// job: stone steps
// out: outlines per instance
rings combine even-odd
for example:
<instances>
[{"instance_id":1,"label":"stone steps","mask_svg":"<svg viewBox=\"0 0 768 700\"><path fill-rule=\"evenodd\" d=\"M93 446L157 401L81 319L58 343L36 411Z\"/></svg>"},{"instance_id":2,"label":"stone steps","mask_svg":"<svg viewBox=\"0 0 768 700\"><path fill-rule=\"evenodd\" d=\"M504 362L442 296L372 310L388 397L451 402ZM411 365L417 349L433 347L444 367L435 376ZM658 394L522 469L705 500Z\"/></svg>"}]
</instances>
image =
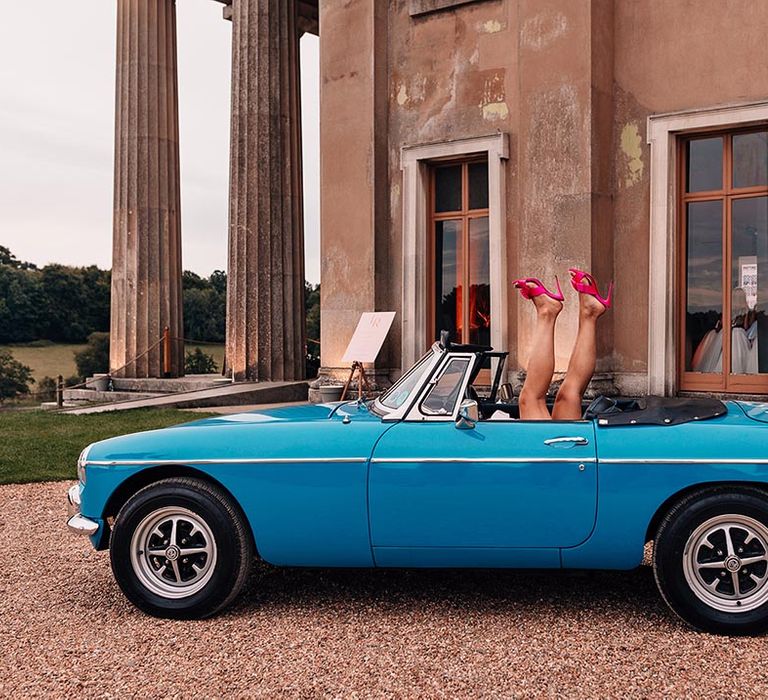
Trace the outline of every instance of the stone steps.
<instances>
[{"instance_id":1,"label":"stone steps","mask_svg":"<svg viewBox=\"0 0 768 700\"><path fill-rule=\"evenodd\" d=\"M156 395L146 398L136 398L136 394L131 393L131 399L127 400L62 410L62 412L76 415L141 408L160 407L182 407L186 408L197 407L258 404L306 401L308 393L308 384L305 380L296 382L249 382L227 383L227 385L193 391ZM117 392L100 392L106 394L114 394Z\"/></svg>"},{"instance_id":2,"label":"stone steps","mask_svg":"<svg viewBox=\"0 0 768 700\"><path fill-rule=\"evenodd\" d=\"M99 391L91 389L80 388L78 389L64 389L63 394L63 398L65 402L88 402L92 403L115 402L137 399L146 399L164 395L161 393L122 391Z\"/></svg>"}]
</instances>

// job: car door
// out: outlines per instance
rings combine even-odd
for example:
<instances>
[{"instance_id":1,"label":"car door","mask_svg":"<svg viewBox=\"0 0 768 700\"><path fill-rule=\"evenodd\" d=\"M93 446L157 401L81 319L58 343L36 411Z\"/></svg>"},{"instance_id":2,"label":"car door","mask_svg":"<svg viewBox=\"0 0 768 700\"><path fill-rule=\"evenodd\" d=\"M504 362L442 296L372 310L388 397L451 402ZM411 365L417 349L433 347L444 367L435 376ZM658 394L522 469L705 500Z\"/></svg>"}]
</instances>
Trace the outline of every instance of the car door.
<instances>
[{"instance_id":1,"label":"car door","mask_svg":"<svg viewBox=\"0 0 768 700\"><path fill-rule=\"evenodd\" d=\"M384 434L374 450L369 471L369 515L374 556L378 565L418 565L420 558L445 565L480 565L468 550L497 550L498 564L503 565L505 550L549 550L551 556L532 557L530 565L560 565L557 548L574 546L586 540L594 527L597 501L596 454L592 421L478 421L473 429L457 429L455 421L467 376L454 387L446 385L451 373L449 366L438 380L429 385L409 416ZM456 403L430 405L430 396L436 393Z\"/></svg>"}]
</instances>

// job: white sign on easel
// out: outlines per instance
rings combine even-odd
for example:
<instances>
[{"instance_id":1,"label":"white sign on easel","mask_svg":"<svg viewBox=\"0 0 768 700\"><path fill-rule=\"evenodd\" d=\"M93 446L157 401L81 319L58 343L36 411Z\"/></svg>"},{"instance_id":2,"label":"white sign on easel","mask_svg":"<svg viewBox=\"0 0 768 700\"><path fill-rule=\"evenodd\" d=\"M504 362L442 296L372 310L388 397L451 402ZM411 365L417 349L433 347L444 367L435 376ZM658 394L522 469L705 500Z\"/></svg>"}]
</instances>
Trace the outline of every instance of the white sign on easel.
<instances>
[{"instance_id":1,"label":"white sign on easel","mask_svg":"<svg viewBox=\"0 0 768 700\"><path fill-rule=\"evenodd\" d=\"M358 396L362 401L364 389L369 387L363 364L374 362L384 342L395 316L395 312L364 312L361 317L357 327L342 359L343 363L351 363L350 374L343 388L341 399L345 399L355 374L358 373Z\"/></svg>"},{"instance_id":2,"label":"white sign on easel","mask_svg":"<svg viewBox=\"0 0 768 700\"><path fill-rule=\"evenodd\" d=\"M342 358L343 363L359 362L370 363L374 362L382 346L394 319L396 312L364 312Z\"/></svg>"}]
</instances>

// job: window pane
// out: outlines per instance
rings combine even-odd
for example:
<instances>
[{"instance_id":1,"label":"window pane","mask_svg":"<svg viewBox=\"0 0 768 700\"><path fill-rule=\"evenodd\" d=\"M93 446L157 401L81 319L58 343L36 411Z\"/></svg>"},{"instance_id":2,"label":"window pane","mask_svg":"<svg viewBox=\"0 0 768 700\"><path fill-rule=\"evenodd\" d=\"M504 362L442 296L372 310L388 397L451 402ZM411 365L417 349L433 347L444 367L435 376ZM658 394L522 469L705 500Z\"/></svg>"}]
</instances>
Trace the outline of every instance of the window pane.
<instances>
[{"instance_id":1,"label":"window pane","mask_svg":"<svg viewBox=\"0 0 768 700\"><path fill-rule=\"evenodd\" d=\"M449 330L451 341L462 342L462 251L461 244L462 226L460 220L436 221L435 229L435 338L439 338L441 330Z\"/></svg>"},{"instance_id":2,"label":"window pane","mask_svg":"<svg viewBox=\"0 0 768 700\"><path fill-rule=\"evenodd\" d=\"M402 377L384 394L380 400L383 405L389 408L396 409L403 405L409 397L411 393L420 383L428 367L429 363L433 356L433 352L427 352L421 359L409 372Z\"/></svg>"},{"instance_id":3,"label":"window pane","mask_svg":"<svg viewBox=\"0 0 768 700\"><path fill-rule=\"evenodd\" d=\"M687 208L687 277L685 335L686 341L686 371L717 373L722 371L722 200L712 201L688 203Z\"/></svg>"},{"instance_id":4,"label":"window pane","mask_svg":"<svg viewBox=\"0 0 768 700\"><path fill-rule=\"evenodd\" d=\"M472 163L468 165L469 177L469 207L471 210L476 209L484 209L488 208L488 162L482 162L480 163Z\"/></svg>"},{"instance_id":5,"label":"window pane","mask_svg":"<svg viewBox=\"0 0 768 700\"><path fill-rule=\"evenodd\" d=\"M731 257L733 289L731 299L731 372L735 374L747 374L768 373L768 318L766 311L768 280L768 196L743 199L735 199L732 203L732 253Z\"/></svg>"},{"instance_id":6,"label":"window pane","mask_svg":"<svg viewBox=\"0 0 768 700\"><path fill-rule=\"evenodd\" d=\"M489 222L488 217L470 219L469 226L469 313L470 343L484 345L490 345L490 327L491 317L490 294L489 253Z\"/></svg>"},{"instance_id":7,"label":"window pane","mask_svg":"<svg viewBox=\"0 0 768 700\"><path fill-rule=\"evenodd\" d=\"M748 187L768 184L768 131L756 133L733 135L733 187Z\"/></svg>"},{"instance_id":8,"label":"window pane","mask_svg":"<svg viewBox=\"0 0 768 700\"><path fill-rule=\"evenodd\" d=\"M723 145L723 137L691 140L687 144L687 192L718 190L722 189Z\"/></svg>"},{"instance_id":9,"label":"window pane","mask_svg":"<svg viewBox=\"0 0 768 700\"><path fill-rule=\"evenodd\" d=\"M439 212L458 211L462 209L462 168L460 164L455 166L441 167L435 168L435 211Z\"/></svg>"},{"instance_id":10,"label":"window pane","mask_svg":"<svg viewBox=\"0 0 768 700\"><path fill-rule=\"evenodd\" d=\"M451 415L458 400L463 378L469 362L469 359L456 359L450 361L446 369L422 403L422 412L437 415Z\"/></svg>"}]
</instances>

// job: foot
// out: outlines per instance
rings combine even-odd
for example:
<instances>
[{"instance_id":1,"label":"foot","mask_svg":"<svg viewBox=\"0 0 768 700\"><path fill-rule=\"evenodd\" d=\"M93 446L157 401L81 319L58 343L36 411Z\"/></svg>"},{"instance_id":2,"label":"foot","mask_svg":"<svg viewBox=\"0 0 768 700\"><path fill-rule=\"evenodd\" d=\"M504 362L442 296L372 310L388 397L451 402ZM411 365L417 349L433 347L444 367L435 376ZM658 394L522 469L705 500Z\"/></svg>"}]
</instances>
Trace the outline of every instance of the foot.
<instances>
[{"instance_id":1,"label":"foot","mask_svg":"<svg viewBox=\"0 0 768 700\"><path fill-rule=\"evenodd\" d=\"M590 319L595 319L602 315L606 310L606 308L598 299L591 295L586 293L579 293L579 311L580 317ZM571 271L571 277L574 278L574 273Z\"/></svg>"},{"instance_id":2,"label":"foot","mask_svg":"<svg viewBox=\"0 0 768 700\"><path fill-rule=\"evenodd\" d=\"M563 308L563 303L545 294L540 294L540 295L532 298L531 300L535 305L538 315L552 318L557 316ZM537 285L532 282L527 282L526 286L531 289L536 289Z\"/></svg>"}]
</instances>

